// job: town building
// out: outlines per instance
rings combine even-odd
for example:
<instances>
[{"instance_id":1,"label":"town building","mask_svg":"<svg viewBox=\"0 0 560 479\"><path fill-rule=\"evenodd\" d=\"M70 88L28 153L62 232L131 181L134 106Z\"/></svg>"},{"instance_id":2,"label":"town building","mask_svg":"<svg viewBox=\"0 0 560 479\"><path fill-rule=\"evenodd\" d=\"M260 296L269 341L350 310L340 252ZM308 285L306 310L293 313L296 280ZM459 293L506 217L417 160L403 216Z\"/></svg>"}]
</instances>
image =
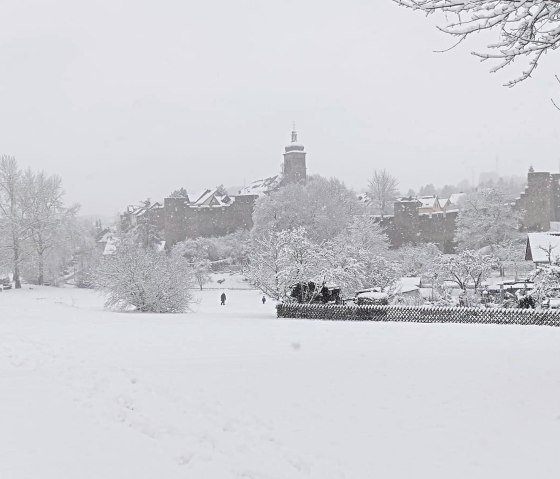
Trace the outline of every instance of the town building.
<instances>
[{"instance_id":1,"label":"town building","mask_svg":"<svg viewBox=\"0 0 560 479\"><path fill-rule=\"evenodd\" d=\"M295 183L305 184L307 180L306 153L304 146L298 142L298 134L294 127L291 136L291 142L285 147L281 172L274 176L254 181L234 195L226 194L216 189L207 189L197 194L164 198L163 204L157 203L138 206L129 206L121 216L121 228L126 231L137 226L143 221L153 222L162 233L167 248L188 238L223 236L241 229L250 229L253 225L252 215L255 203L259 196L268 194L286 184Z\"/></svg>"},{"instance_id":2,"label":"town building","mask_svg":"<svg viewBox=\"0 0 560 479\"><path fill-rule=\"evenodd\" d=\"M525 260L534 262L533 263L537 266L545 264L550 264L556 262L560 257L560 232L534 232L527 235Z\"/></svg>"},{"instance_id":3,"label":"town building","mask_svg":"<svg viewBox=\"0 0 560 479\"><path fill-rule=\"evenodd\" d=\"M545 232L552 229L556 230L560 221L560 173L538 172L531 167L528 172L527 185L525 190L515 202L515 207L521 212L522 220L522 225L525 230L532 232Z\"/></svg>"},{"instance_id":4,"label":"town building","mask_svg":"<svg viewBox=\"0 0 560 479\"><path fill-rule=\"evenodd\" d=\"M146 221L154 224L163 234L167 247L189 238L223 236L241 229L250 229L253 225L252 217L256 200L259 196L268 194L287 184L307 182L306 150L299 141L295 127L291 135L291 142L284 148L282 170L276 175L254 181L231 195L217 189L208 189L193 195L184 192L183 196L168 197L161 203L146 203L140 206L129 206L121 216L121 228L126 231ZM385 229L393 249L407 244L434 243L445 253L455 252L456 220L464 193L455 193L444 199L437 196L405 197L395 200L393 214L375 217ZM560 231L560 173L536 172L530 167L526 189L511 206L521 211L523 228L531 232ZM372 201L367 194L358 196L358 200L367 205Z\"/></svg>"},{"instance_id":5,"label":"town building","mask_svg":"<svg viewBox=\"0 0 560 479\"><path fill-rule=\"evenodd\" d=\"M448 201L446 209L441 208L438 198L434 197L429 199L423 198L404 197L397 200L394 204L394 214L385 216L379 218L380 223L385 229L393 248L397 248L407 244L433 243L439 247L442 252L447 253L454 252L456 245L455 241L457 208L452 208Z\"/></svg>"}]
</instances>

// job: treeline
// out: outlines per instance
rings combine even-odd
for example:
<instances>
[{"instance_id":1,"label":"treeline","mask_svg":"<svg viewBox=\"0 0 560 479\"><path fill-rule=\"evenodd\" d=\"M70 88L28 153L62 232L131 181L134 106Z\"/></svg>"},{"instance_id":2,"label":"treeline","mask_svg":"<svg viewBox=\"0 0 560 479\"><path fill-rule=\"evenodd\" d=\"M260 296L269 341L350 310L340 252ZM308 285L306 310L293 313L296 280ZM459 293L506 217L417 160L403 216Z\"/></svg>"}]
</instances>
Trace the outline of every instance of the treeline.
<instances>
[{"instance_id":1,"label":"treeline","mask_svg":"<svg viewBox=\"0 0 560 479\"><path fill-rule=\"evenodd\" d=\"M0 160L0 266L5 277L11 275L16 288L21 288L22 276L31 283L43 284L48 281L53 282L64 275L64 270L68 268L77 250L90 250L95 247L91 232L77 219L78 205L66 207L63 200L64 193L60 177L29 169L22 170L13 156L1 155Z\"/></svg>"},{"instance_id":2,"label":"treeline","mask_svg":"<svg viewBox=\"0 0 560 479\"><path fill-rule=\"evenodd\" d=\"M398 286L399 279L406 276L421 276L434 286L434 299L447 305L451 300L445 284L453 283L467 294L467 288L476 294L484 280L495 270L503 275L506 267L516 268L516 264L523 261L523 235L520 231L520 215L509 206L505 194L495 188L484 188L467 194L463 199L457 221L456 241L459 253L456 257L443 255L435 245L416 242L391 250L387 235L375 216L371 214L371 205L360 201L354 193L338 180L312 176L305 185L291 184L257 200L253 217L254 225L245 249L248 253L246 273L250 280L265 293L276 299L286 298L294 284L310 282L321 285L329 284L339 286L347 296L362 288L376 288L387 290ZM370 183L378 188L378 193L395 190L385 172L380 172ZM382 193L376 197L369 197L381 207Z\"/></svg>"}]
</instances>

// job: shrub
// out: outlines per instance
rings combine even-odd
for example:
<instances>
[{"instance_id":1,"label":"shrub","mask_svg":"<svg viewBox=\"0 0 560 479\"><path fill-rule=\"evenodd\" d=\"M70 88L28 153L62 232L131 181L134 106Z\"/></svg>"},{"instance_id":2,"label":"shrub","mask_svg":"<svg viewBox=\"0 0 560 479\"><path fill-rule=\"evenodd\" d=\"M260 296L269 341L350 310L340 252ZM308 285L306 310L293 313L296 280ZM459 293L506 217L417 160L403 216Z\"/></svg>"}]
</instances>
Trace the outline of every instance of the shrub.
<instances>
[{"instance_id":1,"label":"shrub","mask_svg":"<svg viewBox=\"0 0 560 479\"><path fill-rule=\"evenodd\" d=\"M185 258L175 252L159 252L151 248L146 248L130 242L123 242L117 249L114 254L104 258L98 268L95 275L95 288L107 293L105 306L113 309L124 310L133 306L136 311L160 313L177 313L186 311L192 299L190 288L192 281L192 275Z\"/></svg>"}]
</instances>

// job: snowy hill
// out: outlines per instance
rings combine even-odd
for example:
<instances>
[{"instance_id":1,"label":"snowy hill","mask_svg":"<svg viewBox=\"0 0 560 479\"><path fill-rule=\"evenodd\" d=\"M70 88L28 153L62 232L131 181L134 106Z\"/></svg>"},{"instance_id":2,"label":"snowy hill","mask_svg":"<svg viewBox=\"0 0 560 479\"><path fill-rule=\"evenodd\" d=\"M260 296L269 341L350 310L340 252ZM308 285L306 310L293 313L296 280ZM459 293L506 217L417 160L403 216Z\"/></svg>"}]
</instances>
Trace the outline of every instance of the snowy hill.
<instances>
[{"instance_id":1,"label":"snowy hill","mask_svg":"<svg viewBox=\"0 0 560 479\"><path fill-rule=\"evenodd\" d=\"M177 316L104 312L100 296L86 290L45 288L0 293L0 361L2 426L0 430L0 477L8 479L40 479L267 478L365 479L374 478L554 478L560 474L557 450L560 427L560 362L560 330L552 328L501 326L358 323L276 320L272 302L262 305L258 291L228 290L227 306L220 306L216 290L202 291L192 313Z\"/></svg>"}]
</instances>

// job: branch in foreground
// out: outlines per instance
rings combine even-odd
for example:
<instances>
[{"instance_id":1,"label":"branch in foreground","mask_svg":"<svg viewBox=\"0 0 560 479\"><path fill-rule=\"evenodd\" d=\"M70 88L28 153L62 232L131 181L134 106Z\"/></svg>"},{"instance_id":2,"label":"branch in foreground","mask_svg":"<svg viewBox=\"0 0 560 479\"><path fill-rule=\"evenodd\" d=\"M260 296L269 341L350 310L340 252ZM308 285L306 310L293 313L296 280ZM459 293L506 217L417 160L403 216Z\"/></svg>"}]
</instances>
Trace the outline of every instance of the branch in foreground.
<instances>
[{"instance_id":1,"label":"branch in foreground","mask_svg":"<svg viewBox=\"0 0 560 479\"><path fill-rule=\"evenodd\" d=\"M438 28L442 31L459 39L452 49L474 33L498 30L498 41L487 46L488 52L471 52L483 61L497 61L490 71L495 72L509 66L517 59L525 59L527 66L515 77L504 85L511 87L531 77L543 55L560 47L560 0L394 0L398 5L429 14L439 12L456 19Z\"/></svg>"}]
</instances>

